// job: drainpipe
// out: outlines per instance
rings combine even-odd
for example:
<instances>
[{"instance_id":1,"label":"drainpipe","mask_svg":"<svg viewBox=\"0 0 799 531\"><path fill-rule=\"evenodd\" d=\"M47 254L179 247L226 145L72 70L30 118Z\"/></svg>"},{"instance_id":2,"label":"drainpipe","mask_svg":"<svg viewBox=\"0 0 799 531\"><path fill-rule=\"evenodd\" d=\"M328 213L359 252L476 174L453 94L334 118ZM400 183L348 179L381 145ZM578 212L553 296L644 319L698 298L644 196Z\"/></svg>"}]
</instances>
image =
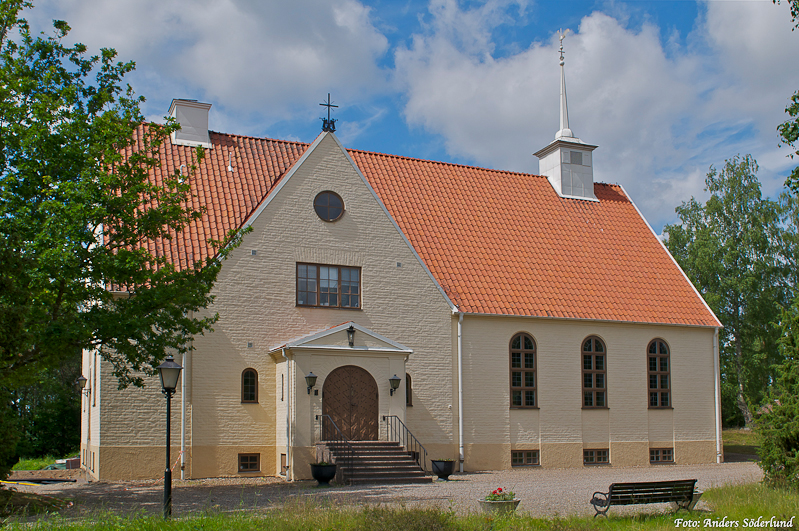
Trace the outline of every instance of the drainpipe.
<instances>
[{"instance_id":1,"label":"drainpipe","mask_svg":"<svg viewBox=\"0 0 799 531\"><path fill-rule=\"evenodd\" d=\"M463 474L464 455L463 432L463 387L462 383L463 379L462 346L462 333L463 313L459 311L458 328L458 340L457 344L458 354L458 414L459 418L458 425L459 449L459 471Z\"/></svg>"},{"instance_id":2,"label":"drainpipe","mask_svg":"<svg viewBox=\"0 0 799 531\"><path fill-rule=\"evenodd\" d=\"M715 402L715 411L716 421L715 425L716 435L716 445L717 455L716 462L721 464L722 458L721 423L720 398L720 376L719 353L719 330L716 326L714 333L714 341L713 345L714 357L714 380Z\"/></svg>"},{"instance_id":3,"label":"drainpipe","mask_svg":"<svg viewBox=\"0 0 799 531\"><path fill-rule=\"evenodd\" d=\"M185 481L185 461L186 439L186 390L187 386L186 381L189 370L188 367L188 351L183 356L183 363L184 369L181 381L181 448L180 459L181 463L180 472L180 479Z\"/></svg>"},{"instance_id":4,"label":"drainpipe","mask_svg":"<svg viewBox=\"0 0 799 531\"><path fill-rule=\"evenodd\" d=\"M291 481L289 474L289 470L292 470L290 458L290 438L291 432L290 425L291 389L292 388L290 376L290 360L286 354L285 348L280 349L283 357L286 361L286 464L287 470L285 471L286 481Z\"/></svg>"}]
</instances>

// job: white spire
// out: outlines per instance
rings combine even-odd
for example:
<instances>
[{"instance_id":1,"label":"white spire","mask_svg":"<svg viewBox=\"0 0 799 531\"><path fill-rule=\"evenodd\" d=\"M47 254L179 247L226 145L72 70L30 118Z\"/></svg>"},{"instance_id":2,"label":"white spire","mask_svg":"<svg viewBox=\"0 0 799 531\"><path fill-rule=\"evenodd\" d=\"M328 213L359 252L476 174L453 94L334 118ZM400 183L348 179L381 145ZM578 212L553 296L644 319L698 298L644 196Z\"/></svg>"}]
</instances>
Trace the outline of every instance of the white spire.
<instances>
[{"instance_id":1,"label":"white spire","mask_svg":"<svg viewBox=\"0 0 799 531\"><path fill-rule=\"evenodd\" d=\"M566 32L560 32L560 56L561 78L560 107L560 130L556 133L555 138L559 139L564 137L569 138L575 138L569 126L565 78L565 66L563 44L564 39L569 30L567 28Z\"/></svg>"}]
</instances>

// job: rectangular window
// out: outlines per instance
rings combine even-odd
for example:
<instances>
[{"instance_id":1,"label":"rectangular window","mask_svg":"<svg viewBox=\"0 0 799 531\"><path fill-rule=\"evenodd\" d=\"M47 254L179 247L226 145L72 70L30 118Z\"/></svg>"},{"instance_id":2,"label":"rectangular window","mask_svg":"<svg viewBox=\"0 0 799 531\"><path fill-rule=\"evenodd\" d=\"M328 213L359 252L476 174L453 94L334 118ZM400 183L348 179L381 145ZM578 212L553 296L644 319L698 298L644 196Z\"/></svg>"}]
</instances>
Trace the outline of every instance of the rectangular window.
<instances>
[{"instance_id":1,"label":"rectangular window","mask_svg":"<svg viewBox=\"0 0 799 531\"><path fill-rule=\"evenodd\" d=\"M360 285L361 269L357 267L335 266L297 263L297 306L344 308L360 308Z\"/></svg>"},{"instance_id":2,"label":"rectangular window","mask_svg":"<svg viewBox=\"0 0 799 531\"><path fill-rule=\"evenodd\" d=\"M238 469L239 473L252 472L260 472L260 454L256 453L254 454L238 454Z\"/></svg>"},{"instance_id":3,"label":"rectangular window","mask_svg":"<svg viewBox=\"0 0 799 531\"><path fill-rule=\"evenodd\" d=\"M662 448L658 449L650 449L650 463L656 464L659 463L673 463L674 461L672 448Z\"/></svg>"},{"instance_id":4,"label":"rectangular window","mask_svg":"<svg viewBox=\"0 0 799 531\"><path fill-rule=\"evenodd\" d=\"M583 408L603 408L607 407L606 396L606 381L605 358L605 354L589 354L583 353Z\"/></svg>"},{"instance_id":5,"label":"rectangular window","mask_svg":"<svg viewBox=\"0 0 799 531\"><path fill-rule=\"evenodd\" d=\"M608 449L593 449L589 450L584 450L584 464L588 465L593 464L608 464L609 462L608 457L609 453Z\"/></svg>"},{"instance_id":6,"label":"rectangular window","mask_svg":"<svg viewBox=\"0 0 799 531\"><path fill-rule=\"evenodd\" d=\"M524 451L512 451L511 454L513 467L526 466L534 466L539 465L539 450L526 450Z\"/></svg>"}]
</instances>

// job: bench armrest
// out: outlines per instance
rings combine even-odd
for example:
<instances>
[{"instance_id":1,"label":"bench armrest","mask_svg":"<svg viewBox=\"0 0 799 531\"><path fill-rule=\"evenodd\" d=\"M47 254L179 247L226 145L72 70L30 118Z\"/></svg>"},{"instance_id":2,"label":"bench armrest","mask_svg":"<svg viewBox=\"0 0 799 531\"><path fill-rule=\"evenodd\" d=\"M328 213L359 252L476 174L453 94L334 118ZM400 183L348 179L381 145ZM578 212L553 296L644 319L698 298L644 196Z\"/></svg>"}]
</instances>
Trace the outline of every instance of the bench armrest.
<instances>
[{"instance_id":1,"label":"bench armrest","mask_svg":"<svg viewBox=\"0 0 799 531\"><path fill-rule=\"evenodd\" d=\"M590 502L593 506L605 507L609 505L609 493L604 493L598 491L594 493L592 498Z\"/></svg>"}]
</instances>

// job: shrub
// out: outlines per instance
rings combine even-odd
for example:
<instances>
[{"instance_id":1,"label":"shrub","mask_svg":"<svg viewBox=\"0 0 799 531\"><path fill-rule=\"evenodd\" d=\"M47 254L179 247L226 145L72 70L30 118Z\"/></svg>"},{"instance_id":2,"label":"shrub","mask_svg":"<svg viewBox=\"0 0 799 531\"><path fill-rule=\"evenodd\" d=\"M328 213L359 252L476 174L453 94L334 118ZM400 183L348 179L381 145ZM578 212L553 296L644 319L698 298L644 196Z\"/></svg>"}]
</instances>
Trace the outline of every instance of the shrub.
<instances>
[{"instance_id":1,"label":"shrub","mask_svg":"<svg viewBox=\"0 0 799 531\"><path fill-rule=\"evenodd\" d=\"M761 444L759 451L760 465L764 472L764 480L768 485L799 490L799 299L790 309L783 311L782 322L783 334L780 345L787 360L780 366L773 390L772 403L759 415L756 429L760 436Z\"/></svg>"}]
</instances>

